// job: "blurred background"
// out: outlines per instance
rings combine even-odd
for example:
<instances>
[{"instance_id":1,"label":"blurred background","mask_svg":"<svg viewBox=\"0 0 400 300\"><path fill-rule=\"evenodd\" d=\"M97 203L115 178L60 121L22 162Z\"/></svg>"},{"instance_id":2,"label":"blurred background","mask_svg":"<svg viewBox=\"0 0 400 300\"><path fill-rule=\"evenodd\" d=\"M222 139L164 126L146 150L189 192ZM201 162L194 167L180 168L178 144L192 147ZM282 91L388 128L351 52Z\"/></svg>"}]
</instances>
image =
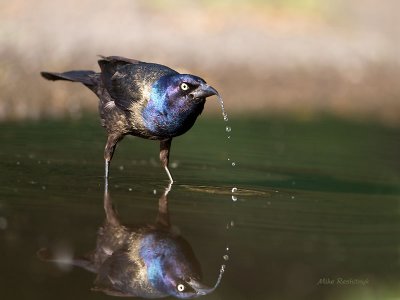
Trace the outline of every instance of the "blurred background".
<instances>
[{"instance_id":1,"label":"blurred background","mask_svg":"<svg viewBox=\"0 0 400 300\"><path fill-rule=\"evenodd\" d=\"M33 1L0 1L0 120L18 120L66 117L78 118L85 112L97 111L97 98L86 89L66 83L53 84L42 79L39 74L40 70L61 71L76 69L98 69L96 55L120 55L144 61L161 63L184 72L195 73L219 89L224 98L229 113L288 114L302 118L311 118L324 114L354 119L365 119L398 125L400 118L400 71L399 64L400 30L398 14L400 3L395 0L385 0L384 5L378 0L277 0L191 1L73 0L69 1L47 0ZM211 112L219 113L220 107L215 102L206 108Z\"/></svg>"}]
</instances>

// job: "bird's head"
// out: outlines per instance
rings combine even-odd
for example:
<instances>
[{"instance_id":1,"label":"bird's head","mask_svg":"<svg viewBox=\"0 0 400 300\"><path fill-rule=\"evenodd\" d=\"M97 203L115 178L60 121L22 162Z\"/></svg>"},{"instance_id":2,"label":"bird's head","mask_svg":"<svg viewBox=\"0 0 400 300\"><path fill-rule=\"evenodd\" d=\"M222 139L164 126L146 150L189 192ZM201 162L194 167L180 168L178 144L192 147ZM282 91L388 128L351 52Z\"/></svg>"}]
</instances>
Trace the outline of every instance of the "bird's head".
<instances>
[{"instance_id":1,"label":"bird's head","mask_svg":"<svg viewBox=\"0 0 400 300\"><path fill-rule=\"evenodd\" d=\"M141 251L141 255L146 265L148 279L154 288L168 295L185 299L198 297L212 292L215 288L211 288L205 285L201 281L201 268L189 244L183 238L177 237L173 238L155 234L146 237L142 244Z\"/></svg>"},{"instance_id":2,"label":"bird's head","mask_svg":"<svg viewBox=\"0 0 400 300\"><path fill-rule=\"evenodd\" d=\"M188 74L174 74L163 76L153 84L151 96L152 100L163 106L166 105L170 106L178 105L182 107L187 107L202 103L204 103L206 98L215 95L219 96L219 95L216 89L206 83L202 78Z\"/></svg>"}]
</instances>

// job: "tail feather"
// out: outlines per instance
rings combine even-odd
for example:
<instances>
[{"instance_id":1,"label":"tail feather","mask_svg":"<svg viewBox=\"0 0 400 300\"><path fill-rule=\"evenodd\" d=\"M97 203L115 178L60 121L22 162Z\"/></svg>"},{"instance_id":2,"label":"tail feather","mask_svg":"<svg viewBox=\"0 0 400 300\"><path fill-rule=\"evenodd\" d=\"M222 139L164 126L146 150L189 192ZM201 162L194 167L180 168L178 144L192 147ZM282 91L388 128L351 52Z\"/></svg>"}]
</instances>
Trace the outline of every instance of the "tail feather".
<instances>
[{"instance_id":1,"label":"tail feather","mask_svg":"<svg viewBox=\"0 0 400 300\"><path fill-rule=\"evenodd\" d=\"M61 73L51 72L41 72L41 74L45 79L54 81L57 80L65 80L75 82L80 82L86 85L94 85L95 83L93 75L97 74L93 71L86 70L82 70L80 71L70 71Z\"/></svg>"}]
</instances>

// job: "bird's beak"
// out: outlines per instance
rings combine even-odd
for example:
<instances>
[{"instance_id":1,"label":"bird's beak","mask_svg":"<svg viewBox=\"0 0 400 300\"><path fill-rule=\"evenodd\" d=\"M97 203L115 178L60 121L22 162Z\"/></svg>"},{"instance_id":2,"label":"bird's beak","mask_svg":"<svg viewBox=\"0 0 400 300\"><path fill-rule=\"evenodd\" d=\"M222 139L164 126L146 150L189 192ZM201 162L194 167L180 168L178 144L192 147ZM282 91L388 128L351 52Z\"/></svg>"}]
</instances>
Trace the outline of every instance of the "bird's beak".
<instances>
[{"instance_id":1,"label":"bird's beak","mask_svg":"<svg viewBox=\"0 0 400 300\"><path fill-rule=\"evenodd\" d=\"M190 286L195 292L196 293L191 296L191 298L195 298L201 296L206 295L212 292L217 288L221 281L223 273L224 273L225 269L225 265L221 265L219 276L218 276L216 284L212 287L207 286L198 280L192 278L186 283L190 285Z\"/></svg>"},{"instance_id":2,"label":"bird's beak","mask_svg":"<svg viewBox=\"0 0 400 300\"><path fill-rule=\"evenodd\" d=\"M191 279L191 280L187 282L190 286L195 292L194 296L193 294L193 298L195 298L201 296L206 295L214 291L216 287L214 287L210 288L210 287L205 285L199 281L197 280Z\"/></svg>"},{"instance_id":3,"label":"bird's beak","mask_svg":"<svg viewBox=\"0 0 400 300\"><path fill-rule=\"evenodd\" d=\"M205 84L202 84L195 90L190 93L191 97L194 99L202 98L206 98L210 96L215 95L219 96L219 95L218 91L211 86L207 84L203 83Z\"/></svg>"}]
</instances>

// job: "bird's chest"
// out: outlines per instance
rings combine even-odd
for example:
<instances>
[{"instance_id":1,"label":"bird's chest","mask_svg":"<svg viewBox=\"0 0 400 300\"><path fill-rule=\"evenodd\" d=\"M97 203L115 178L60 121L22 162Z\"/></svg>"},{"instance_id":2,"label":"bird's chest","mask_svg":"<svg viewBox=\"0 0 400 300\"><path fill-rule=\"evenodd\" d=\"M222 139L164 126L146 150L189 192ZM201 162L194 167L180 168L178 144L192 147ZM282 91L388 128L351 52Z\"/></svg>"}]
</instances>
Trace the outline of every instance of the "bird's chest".
<instances>
[{"instance_id":1,"label":"bird's chest","mask_svg":"<svg viewBox=\"0 0 400 300\"><path fill-rule=\"evenodd\" d=\"M182 106L178 107L167 107L159 108L149 105L143 111L143 120L146 127L152 134L161 138L167 138L176 136L180 135L184 133L192 127L197 117L201 111L197 106L187 107Z\"/></svg>"}]
</instances>

